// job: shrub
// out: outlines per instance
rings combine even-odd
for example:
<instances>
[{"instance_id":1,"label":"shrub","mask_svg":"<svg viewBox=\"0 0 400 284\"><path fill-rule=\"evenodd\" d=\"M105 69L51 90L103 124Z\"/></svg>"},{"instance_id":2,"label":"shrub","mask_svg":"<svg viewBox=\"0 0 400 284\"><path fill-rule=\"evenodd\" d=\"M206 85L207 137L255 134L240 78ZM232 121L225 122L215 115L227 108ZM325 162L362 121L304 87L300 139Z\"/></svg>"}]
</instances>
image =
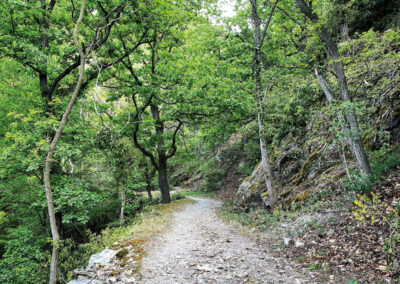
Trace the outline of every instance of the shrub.
<instances>
[{"instance_id":1,"label":"shrub","mask_svg":"<svg viewBox=\"0 0 400 284\"><path fill-rule=\"evenodd\" d=\"M5 252L0 261L0 283L8 284L43 283L47 283L48 266L50 255L42 249L46 246L46 238L38 238L29 228L20 226L20 227L9 229L7 231L7 240L1 242L5 248Z\"/></svg>"},{"instance_id":2,"label":"shrub","mask_svg":"<svg viewBox=\"0 0 400 284\"><path fill-rule=\"evenodd\" d=\"M350 178L346 177L345 181L342 183L343 187L349 190L364 194L369 192L374 182L381 182L382 178L382 175L386 174L392 169L398 165L399 161L400 153L389 153L384 147L378 151L373 152L371 155L371 168L372 176L369 176L362 172L358 170L349 169L350 174Z\"/></svg>"},{"instance_id":3,"label":"shrub","mask_svg":"<svg viewBox=\"0 0 400 284\"><path fill-rule=\"evenodd\" d=\"M221 168L217 168L210 172L207 172L205 175L206 180L204 186L203 190L206 191L213 191L218 190L219 186L220 187L222 179L225 177L225 170Z\"/></svg>"},{"instance_id":4,"label":"shrub","mask_svg":"<svg viewBox=\"0 0 400 284\"><path fill-rule=\"evenodd\" d=\"M342 183L343 187L351 191L357 192L360 193L367 193L371 189L373 182L373 181L372 177L358 170L349 169L350 177L346 177L344 182Z\"/></svg>"}]
</instances>

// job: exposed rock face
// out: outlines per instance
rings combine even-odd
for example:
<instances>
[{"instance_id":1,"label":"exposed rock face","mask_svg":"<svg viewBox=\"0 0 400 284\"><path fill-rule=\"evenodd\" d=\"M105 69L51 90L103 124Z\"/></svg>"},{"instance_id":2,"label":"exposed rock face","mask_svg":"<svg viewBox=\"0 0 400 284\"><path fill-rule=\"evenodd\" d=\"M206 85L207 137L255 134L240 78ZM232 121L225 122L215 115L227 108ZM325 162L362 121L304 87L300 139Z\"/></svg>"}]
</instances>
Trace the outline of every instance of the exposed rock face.
<instances>
[{"instance_id":1,"label":"exposed rock face","mask_svg":"<svg viewBox=\"0 0 400 284\"><path fill-rule=\"evenodd\" d=\"M239 187L235 199L237 206L238 206L246 210L247 209L260 206L262 204L267 200L267 192L266 194L267 189L265 183L264 175L261 163L259 163L255 168L251 175L245 179L243 181Z\"/></svg>"},{"instance_id":2,"label":"exposed rock face","mask_svg":"<svg viewBox=\"0 0 400 284\"><path fill-rule=\"evenodd\" d=\"M309 190L320 190L324 188L328 188L341 179L345 174L345 168L340 157L337 152L334 144L329 147L322 145L317 145L320 147L300 147L290 143L280 154L277 158L273 166L274 184L278 191L278 195L283 204L288 205L293 202L299 202L307 199ZM261 164L258 164L250 176L243 180L238 189L235 199L236 204L238 208L247 211L251 208L257 208L269 206L268 196ZM354 163L348 161L347 163L350 168L357 167Z\"/></svg>"}]
</instances>

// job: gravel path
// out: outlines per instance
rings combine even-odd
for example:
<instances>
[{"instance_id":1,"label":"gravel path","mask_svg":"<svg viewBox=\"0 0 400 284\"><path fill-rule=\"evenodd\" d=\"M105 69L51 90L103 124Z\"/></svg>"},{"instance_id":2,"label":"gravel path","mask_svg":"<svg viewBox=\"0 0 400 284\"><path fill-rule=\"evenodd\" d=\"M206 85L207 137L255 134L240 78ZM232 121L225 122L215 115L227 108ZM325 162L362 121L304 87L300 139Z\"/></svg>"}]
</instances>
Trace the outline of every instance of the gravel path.
<instances>
[{"instance_id":1,"label":"gravel path","mask_svg":"<svg viewBox=\"0 0 400 284\"><path fill-rule=\"evenodd\" d=\"M146 245L147 256L143 258L141 272L143 276L141 283L155 283L159 284L178 283L188 284L193 283L304 283L313 283L305 278L302 274L292 268L292 265L283 259L278 259L270 256L265 248L261 247L253 241L237 233L235 229L220 220L214 211L223 204L217 201L201 198L193 198L197 203L188 205L182 210L174 213L171 227L167 232L157 237Z\"/></svg>"}]
</instances>

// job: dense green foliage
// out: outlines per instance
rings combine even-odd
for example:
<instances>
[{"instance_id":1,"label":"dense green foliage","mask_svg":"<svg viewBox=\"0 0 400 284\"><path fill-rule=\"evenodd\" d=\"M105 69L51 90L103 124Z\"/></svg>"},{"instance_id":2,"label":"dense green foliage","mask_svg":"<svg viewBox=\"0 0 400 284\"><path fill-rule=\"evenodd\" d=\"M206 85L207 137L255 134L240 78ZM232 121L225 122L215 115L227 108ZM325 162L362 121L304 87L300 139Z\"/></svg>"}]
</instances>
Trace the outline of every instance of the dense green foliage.
<instances>
[{"instance_id":1,"label":"dense green foliage","mask_svg":"<svg viewBox=\"0 0 400 284\"><path fill-rule=\"evenodd\" d=\"M55 152L51 177L57 225L62 240L60 244L60 283L65 283L73 270L102 246L96 236L107 228L102 238L119 225L122 186L126 189L125 215L129 223L148 203L142 192L160 189L160 170L164 165L173 186L180 186L196 175L204 176L203 191L215 191L222 187L225 179L235 176L239 179L250 175L260 159L259 137L256 124L257 108L252 66L253 36L249 1L238 1L236 16L228 19L219 18L215 1L102 0L89 3L80 31L83 48L87 49L90 42L94 51L87 60L83 86ZM365 177L350 168L353 179L344 184L347 188L363 193L398 161L387 149L399 142L399 73L400 59L399 2L370 0L326 0L310 1L321 20L318 24L307 20L291 0L281 0L272 18L272 24L266 34L262 52L262 82L267 91L263 114L266 140L272 163L282 162L281 155L289 144L305 144L313 150L326 144L338 156L346 154L352 160L351 151L344 141L353 134L343 132L343 122L336 115L351 110L357 114L365 147L372 152L373 177ZM79 57L72 40L72 32L77 16L75 1L59 0L55 1L5 0L0 6L0 283L47 283L52 244L43 179L43 166L50 142L67 105L78 75ZM352 98L352 103L337 101L329 105L314 73L316 66L320 69L335 93L339 92L329 56L317 35L323 25L338 43ZM269 11L260 4L260 16L265 22ZM292 159L302 159L304 153L292 152ZM348 27L347 36L339 33L345 22Z\"/></svg>"}]
</instances>

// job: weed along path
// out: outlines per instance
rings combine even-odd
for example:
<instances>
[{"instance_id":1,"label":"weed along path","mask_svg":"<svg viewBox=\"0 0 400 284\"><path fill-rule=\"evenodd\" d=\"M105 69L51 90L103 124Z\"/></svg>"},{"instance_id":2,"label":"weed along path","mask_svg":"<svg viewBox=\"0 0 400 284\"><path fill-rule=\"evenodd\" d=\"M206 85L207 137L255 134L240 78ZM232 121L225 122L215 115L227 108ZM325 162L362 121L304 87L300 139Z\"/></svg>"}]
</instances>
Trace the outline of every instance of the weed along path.
<instances>
[{"instance_id":1,"label":"weed along path","mask_svg":"<svg viewBox=\"0 0 400 284\"><path fill-rule=\"evenodd\" d=\"M261 247L255 242L237 233L234 228L220 220L216 214L216 208L220 207L222 203L214 200L192 197L197 202L185 206L182 210L174 212L169 230L150 241L145 246L147 254L142 260L141 273L143 277L140 283L200 283L314 283L306 278L300 272L295 270L287 261L270 256L265 248Z\"/></svg>"}]
</instances>

